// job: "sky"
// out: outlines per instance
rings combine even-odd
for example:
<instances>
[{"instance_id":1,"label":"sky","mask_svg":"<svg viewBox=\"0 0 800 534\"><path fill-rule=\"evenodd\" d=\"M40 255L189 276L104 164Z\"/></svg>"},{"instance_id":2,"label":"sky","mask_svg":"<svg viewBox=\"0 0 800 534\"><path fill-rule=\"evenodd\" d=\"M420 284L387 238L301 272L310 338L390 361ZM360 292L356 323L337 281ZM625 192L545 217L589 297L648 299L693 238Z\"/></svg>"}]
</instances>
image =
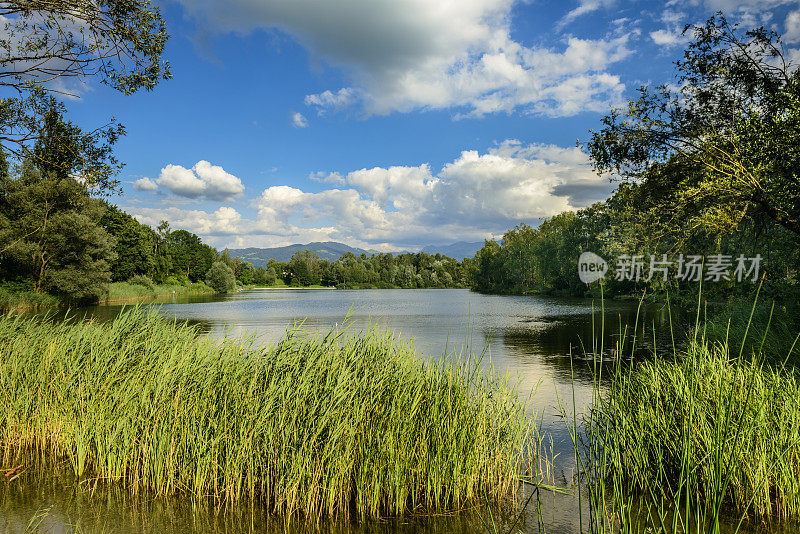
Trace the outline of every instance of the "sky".
<instances>
[{"instance_id":1,"label":"sky","mask_svg":"<svg viewBox=\"0 0 800 534\"><path fill-rule=\"evenodd\" d=\"M128 129L115 151L125 166L119 176L124 192L110 200L148 225L167 220L173 229L189 229L217 248L267 247L329 240L376 250L417 250L424 246L497 238L520 222L533 225L564 210L576 210L609 197L615 186L608 176L597 176L579 147L611 109L636 96L637 87L675 81L674 61L681 56L687 39L680 32L686 24L701 23L718 10L745 27L766 26L782 34L788 46L800 41L800 2L779 0L695 0L659 2L616 0L159 0L170 37L165 55L174 75L151 91L125 96L92 81L67 103L72 121L91 130L115 118Z\"/></svg>"}]
</instances>

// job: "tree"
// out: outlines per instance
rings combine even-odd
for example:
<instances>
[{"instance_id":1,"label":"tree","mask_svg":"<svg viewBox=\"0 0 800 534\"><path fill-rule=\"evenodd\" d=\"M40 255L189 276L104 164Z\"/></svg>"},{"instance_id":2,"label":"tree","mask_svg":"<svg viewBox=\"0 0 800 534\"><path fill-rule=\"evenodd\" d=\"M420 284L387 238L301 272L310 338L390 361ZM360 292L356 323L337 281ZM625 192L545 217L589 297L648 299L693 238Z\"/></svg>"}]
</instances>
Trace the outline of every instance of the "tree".
<instances>
[{"instance_id":1,"label":"tree","mask_svg":"<svg viewBox=\"0 0 800 534\"><path fill-rule=\"evenodd\" d=\"M294 254L288 264L288 270L290 274L290 283L293 285L306 286L317 285L321 282L320 261L318 255L307 250L300 250Z\"/></svg>"},{"instance_id":2,"label":"tree","mask_svg":"<svg viewBox=\"0 0 800 534\"><path fill-rule=\"evenodd\" d=\"M0 180L0 248L4 250L0 262L0 276L5 279L30 280L34 291L54 293L77 299L94 299L105 293L105 284L111 280L110 265L114 258L113 240L99 223L106 208L100 201L90 198L84 186L73 178L52 172L46 176L31 163L26 162L17 177L3 176Z\"/></svg>"},{"instance_id":3,"label":"tree","mask_svg":"<svg viewBox=\"0 0 800 534\"><path fill-rule=\"evenodd\" d=\"M653 90L641 88L639 100L629 102L626 111L615 110L603 119L603 129L593 133L587 149L598 171L616 173L624 180L638 183L655 180L668 192L654 208L664 213L677 209L682 215L680 223L690 230L682 233L688 237L695 231L721 234L733 232L749 219L763 216L800 239L800 77L800 70L788 62L778 34L761 28L742 33L719 13L703 26L686 27L694 39L677 65L679 74L676 91L666 84Z\"/></svg>"},{"instance_id":4,"label":"tree","mask_svg":"<svg viewBox=\"0 0 800 534\"><path fill-rule=\"evenodd\" d=\"M114 249L117 259L112 266L112 281L125 281L136 275L144 275L157 280L163 280L164 275L159 268L162 264L157 256L158 250L158 235L149 227L140 223L135 219L115 206L108 206L101 220L102 227L116 240Z\"/></svg>"},{"instance_id":5,"label":"tree","mask_svg":"<svg viewBox=\"0 0 800 534\"><path fill-rule=\"evenodd\" d=\"M41 138L40 126L46 113L54 104L51 93L71 93L64 81L72 80L80 84L92 77L127 95L142 89L150 90L161 80L171 77L169 65L161 58L168 36L159 9L148 0L8 0L0 4L0 17L4 37L0 42L0 85L16 91L17 97L0 99L0 145L9 154L19 157L32 157L31 145ZM119 125L111 125L86 134L86 146L96 146L98 137L114 138L125 132ZM91 170L93 166L93 153L78 150L76 154L85 168Z\"/></svg>"},{"instance_id":6,"label":"tree","mask_svg":"<svg viewBox=\"0 0 800 534\"><path fill-rule=\"evenodd\" d=\"M206 274L206 283L217 293L224 294L236 289L236 279L233 270L221 261L215 261Z\"/></svg>"},{"instance_id":7,"label":"tree","mask_svg":"<svg viewBox=\"0 0 800 534\"><path fill-rule=\"evenodd\" d=\"M242 262L240 267L240 271L237 277L238 281L245 285L249 285L254 283L255 274L255 270L251 262Z\"/></svg>"},{"instance_id":8,"label":"tree","mask_svg":"<svg viewBox=\"0 0 800 534\"><path fill-rule=\"evenodd\" d=\"M203 243L199 236L184 230L177 230L169 233L167 240L167 245L174 272L175 272L193 281L203 280L212 265L218 258L217 250Z\"/></svg>"}]
</instances>

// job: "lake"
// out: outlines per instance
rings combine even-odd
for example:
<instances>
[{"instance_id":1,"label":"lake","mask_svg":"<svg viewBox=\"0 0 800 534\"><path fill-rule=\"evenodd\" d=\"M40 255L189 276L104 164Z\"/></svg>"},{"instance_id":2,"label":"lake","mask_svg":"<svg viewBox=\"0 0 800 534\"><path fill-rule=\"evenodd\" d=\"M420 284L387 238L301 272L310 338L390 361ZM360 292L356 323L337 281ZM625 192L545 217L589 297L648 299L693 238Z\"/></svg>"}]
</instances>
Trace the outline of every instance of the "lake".
<instances>
[{"instance_id":1,"label":"lake","mask_svg":"<svg viewBox=\"0 0 800 534\"><path fill-rule=\"evenodd\" d=\"M560 404L570 413L574 397L576 412L584 412L592 397L592 365L582 347L591 348L593 337L599 341L602 319L598 303L584 299L484 295L462 290L295 290L249 290L223 297L197 296L164 300L151 304L167 317L190 321L212 337L256 335L264 344L278 340L290 326L302 323L302 328L323 332L346 321L354 332L371 326L391 330L412 343L423 358L436 358L468 347L476 357L483 356L483 365L498 373L508 373L510 381L517 384L521 395L530 397L530 415L541 422L542 431L552 437L554 458L552 472L555 483L571 489L575 459L566 424L557 408ZM132 495L105 481L75 481L55 468L52 473L31 473L19 483L0 482L0 532L25 532L33 516L42 513L40 529L47 532L73 532L76 524L85 532L275 532L284 530L284 523L247 506L223 507L175 499L156 499ZM669 332L669 313L665 306L625 301L605 303L604 357L613 360L622 329L630 340L638 310L637 357L652 353L655 329L659 341ZM485 528L473 513L449 516L413 518L366 526L328 525L321 530L348 532L449 532L453 531L482 532ZM545 495L541 517L548 532L578 532L580 515L574 496ZM71 311L70 315L110 321L124 306L94 306ZM523 531L538 532L538 521L531 509L523 518ZM296 525L289 530L306 531L308 527Z\"/></svg>"}]
</instances>

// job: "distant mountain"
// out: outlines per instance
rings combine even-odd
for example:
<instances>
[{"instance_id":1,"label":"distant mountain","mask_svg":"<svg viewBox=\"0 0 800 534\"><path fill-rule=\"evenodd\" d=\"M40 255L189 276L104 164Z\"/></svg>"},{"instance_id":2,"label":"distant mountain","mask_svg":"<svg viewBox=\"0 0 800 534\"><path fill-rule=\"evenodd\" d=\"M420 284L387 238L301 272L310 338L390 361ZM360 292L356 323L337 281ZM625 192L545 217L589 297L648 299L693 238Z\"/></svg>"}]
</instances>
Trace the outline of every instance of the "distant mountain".
<instances>
[{"instance_id":1,"label":"distant mountain","mask_svg":"<svg viewBox=\"0 0 800 534\"><path fill-rule=\"evenodd\" d=\"M484 246L484 242L462 242L464 241L446 245L436 246L430 245L423 248L422 251L430 254L434 254L438 253L455 259L461 261L465 258L474 256L476 252Z\"/></svg>"},{"instance_id":2,"label":"distant mountain","mask_svg":"<svg viewBox=\"0 0 800 534\"><path fill-rule=\"evenodd\" d=\"M370 251L358 248L354 248L338 242L314 242L306 244L295 244L283 247L261 248L229 249L229 253L231 257L238 257L243 260L250 262L256 267L265 266L270 258L280 262L288 262L295 253L301 250L308 250L316 254L322 259L333 261L339 258L346 252L351 252L356 255L364 254L371 255L377 251Z\"/></svg>"}]
</instances>

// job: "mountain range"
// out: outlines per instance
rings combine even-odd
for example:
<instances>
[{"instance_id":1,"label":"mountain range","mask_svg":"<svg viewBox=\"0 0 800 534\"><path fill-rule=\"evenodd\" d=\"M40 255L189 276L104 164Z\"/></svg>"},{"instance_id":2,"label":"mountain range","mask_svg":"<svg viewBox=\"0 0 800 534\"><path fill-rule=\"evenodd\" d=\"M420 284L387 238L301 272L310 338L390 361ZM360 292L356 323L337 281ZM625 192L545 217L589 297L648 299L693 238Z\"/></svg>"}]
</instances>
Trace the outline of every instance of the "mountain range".
<instances>
[{"instance_id":1,"label":"mountain range","mask_svg":"<svg viewBox=\"0 0 800 534\"><path fill-rule=\"evenodd\" d=\"M228 251L231 257L238 257L253 264L253 267L266 266L270 258L280 262L288 262L295 253L301 250L308 250L316 254L322 259L334 261L341 257L345 252L351 252L356 255L367 254L365 255L379 254L380 251L357 248L336 242L314 242L306 244L295 244L281 247L265 248L257 248L229 249ZM460 261L467 257L471 257L483 246L484 242L459 242L448 245L423 247L422 251L431 254L441 253L446 256L454 258ZM392 252L398 254L404 251Z\"/></svg>"}]
</instances>

